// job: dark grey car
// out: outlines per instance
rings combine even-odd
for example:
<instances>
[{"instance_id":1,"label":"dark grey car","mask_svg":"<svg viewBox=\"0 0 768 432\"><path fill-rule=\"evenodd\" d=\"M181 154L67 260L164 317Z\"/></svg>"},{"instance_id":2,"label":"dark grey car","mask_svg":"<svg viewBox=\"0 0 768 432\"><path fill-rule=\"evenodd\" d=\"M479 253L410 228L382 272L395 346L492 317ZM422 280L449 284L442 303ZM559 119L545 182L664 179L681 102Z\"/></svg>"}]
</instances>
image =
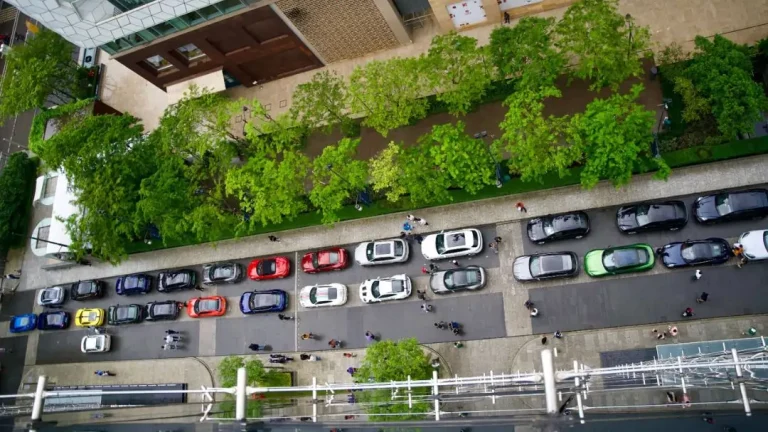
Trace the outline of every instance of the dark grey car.
<instances>
[{"instance_id":1,"label":"dark grey car","mask_svg":"<svg viewBox=\"0 0 768 432\"><path fill-rule=\"evenodd\" d=\"M486 283L486 276L485 271L482 267L476 266L469 266L467 267L435 272L430 276L430 287L433 292L437 294L442 294L464 290L475 290L483 288Z\"/></svg>"},{"instance_id":2,"label":"dark grey car","mask_svg":"<svg viewBox=\"0 0 768 432\"><path fill-rule=\"evenodd\" d=\"M571 252L557 252L553 253L548 253L517 257L514 262L513 267L513 276L519 281L524 281L541 280L562 277L571 277L577 275L579 271L578 259L575 253Z\"/></svg>"}]
</instances>

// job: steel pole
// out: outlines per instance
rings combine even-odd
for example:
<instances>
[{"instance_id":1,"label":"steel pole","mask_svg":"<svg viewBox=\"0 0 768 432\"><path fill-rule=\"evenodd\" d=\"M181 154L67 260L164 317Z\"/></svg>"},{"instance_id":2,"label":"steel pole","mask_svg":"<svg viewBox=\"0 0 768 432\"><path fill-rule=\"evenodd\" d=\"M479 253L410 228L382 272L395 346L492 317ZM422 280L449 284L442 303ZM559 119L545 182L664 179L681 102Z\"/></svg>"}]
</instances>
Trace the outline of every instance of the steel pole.
<instances>
[{"instance_id":1,"label":"steel pole","mask_svg":"<svg viewBox=\"0 0 768 432\"><path fill-rule=\"evenodd\" d=\"M554 414L558 412L557 401L557 394L555 380L555 375L552 350L546 349L541 351L541 356L544 379L544 384L546 407L547 413Z\"/></svg>"},{"instance_id":2,"label":"steel pole","mask_svg":"<svg viewBox=\"0 0 768 432\"><path fill-rule=\"evenodd\" d=\"M732 357L733 357L736 374L739 379L739 387L744 408L745 412L747 416L751 416L751 409L745 383L743 381L743 375L738 355L736 348L732 348Z\"/></svg>"},{"instance_id":3,"label":"steel pole","mask_svg":"<svg viewBox=\"0 0 768 432\"><path fill-rule=\"evenodd\" d=\"M237 371L237 383L235 389L235 397L236 401L235 414L235 419L239 421L246 421L246 413L247 391L246 392L247 381L246 368L239 368Z\"/></svg>"},{"instance_id":4,"label":"steel pole","mask_svg":"<svg viewBox=\"0 0 768 432\"><path fill-rule=\"evenodd\" d=\"M38 377L38 382L34 397L33 405L31 415L31 419L33 422L40 421L43 409L44 396L45 392L45 388L47 384L47 377L44 375Z\"/></svg>"}]
</instances>

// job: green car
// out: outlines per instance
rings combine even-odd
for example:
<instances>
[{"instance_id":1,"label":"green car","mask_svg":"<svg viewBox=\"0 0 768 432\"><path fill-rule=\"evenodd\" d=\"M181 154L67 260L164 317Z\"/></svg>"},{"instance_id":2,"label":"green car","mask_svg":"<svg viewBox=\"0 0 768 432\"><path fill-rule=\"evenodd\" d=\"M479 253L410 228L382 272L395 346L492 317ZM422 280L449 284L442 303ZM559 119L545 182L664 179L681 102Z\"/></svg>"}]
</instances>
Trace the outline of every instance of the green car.
<instances>
[{"instance_id":1,"label":"green car","mask_svg":"<svg viewBox=\"0 0 768 432\"><path fill-rule=\"evenodd\" d=\"M640 243L631 245L610 248L602 250L593 250L588 252L585 257L584 262L585 272L592 277L599 277L625 273L645 271L651 269L655 264L654 252L651 246L647 244Z\"/></svg>"}]
</instances>

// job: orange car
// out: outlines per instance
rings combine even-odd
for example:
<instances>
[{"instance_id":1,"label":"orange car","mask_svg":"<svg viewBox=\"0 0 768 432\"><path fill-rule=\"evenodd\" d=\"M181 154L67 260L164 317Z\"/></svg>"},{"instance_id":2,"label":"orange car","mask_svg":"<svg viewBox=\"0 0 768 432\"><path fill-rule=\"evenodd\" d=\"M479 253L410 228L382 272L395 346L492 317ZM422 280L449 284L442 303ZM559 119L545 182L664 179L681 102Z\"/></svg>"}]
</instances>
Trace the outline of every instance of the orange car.
<instances>
[{"instance_id":1,"label":"orange car","mask_svg":"<svg viewBox=\"0 0 768 432\"><path fill-rule=\"evenodd\" d=\"M219 296L211 296L209 297L201 297L193 298L188 301L187 311L189 316L193 318L214 317L222 316L226 313L227 305L226 298Z\"/></svg>"}]
</instances>

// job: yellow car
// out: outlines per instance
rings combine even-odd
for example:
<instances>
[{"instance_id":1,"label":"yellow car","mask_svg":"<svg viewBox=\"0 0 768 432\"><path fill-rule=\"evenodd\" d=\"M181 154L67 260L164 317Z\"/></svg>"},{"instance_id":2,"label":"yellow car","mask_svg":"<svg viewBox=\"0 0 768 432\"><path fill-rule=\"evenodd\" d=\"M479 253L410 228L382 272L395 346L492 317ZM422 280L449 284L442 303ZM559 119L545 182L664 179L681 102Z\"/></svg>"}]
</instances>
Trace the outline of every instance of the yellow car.
<instances>
[{"instance_id":1,"label":"yellow car","mask_svg":"<svg viewBox=\"0 0 768 432\"><path fill-rule=\"evenodd\" d=\"M98 308L86 308L77 310L75 318L75 324L79 327L102 326L104 323L106 313L104 309Z\"/></svg>"}]
</instances>

